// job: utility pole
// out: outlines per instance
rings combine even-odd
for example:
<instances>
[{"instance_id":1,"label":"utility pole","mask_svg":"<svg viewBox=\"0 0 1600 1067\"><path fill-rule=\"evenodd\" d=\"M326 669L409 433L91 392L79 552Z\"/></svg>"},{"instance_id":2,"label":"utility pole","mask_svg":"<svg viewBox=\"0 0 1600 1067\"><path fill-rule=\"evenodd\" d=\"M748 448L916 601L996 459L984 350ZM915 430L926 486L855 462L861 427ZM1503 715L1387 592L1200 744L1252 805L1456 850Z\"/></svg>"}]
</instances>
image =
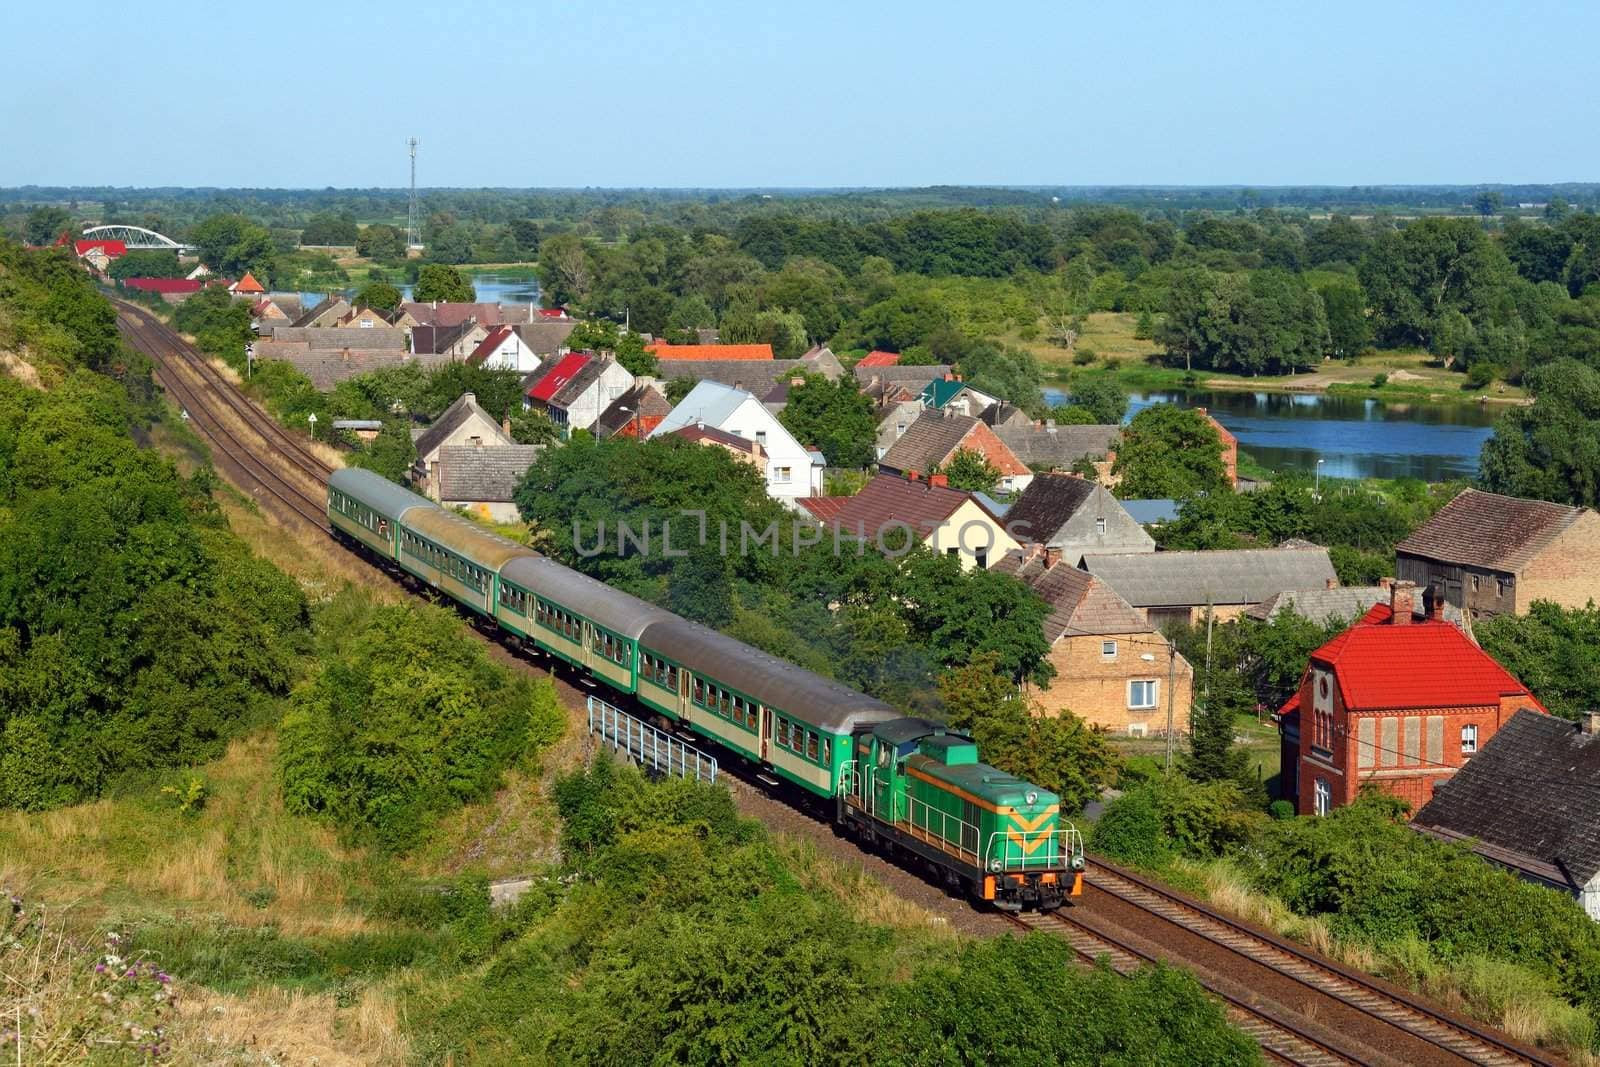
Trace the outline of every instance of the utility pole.
<instances>
[{"instance_id":1,"label":"utility pole","mask_svg":"<svg viewBox=\"0 0 1600 1067\"><path fill-rule=\"evenodd\" d=\"M1173 746L1176 649L1175 644L1168 637L1169 661L1169 685L1168 692L1166 742L1164 774L1170 775L1172 762Z\"/></svg>"},{"instance_id":2,"label":"utility pole","mask_svg":"<svg viewBox=\"0 0 1600 1067\"><path fill-rule=\"evenodd\" d=\"M417 215L416 173L416 156L419 143L417 138L413 137L408 139L408 145L410 161L410 188L408 210L407 245L408 250L419 245L419 237Z\"/></svg>"}]
</instances>

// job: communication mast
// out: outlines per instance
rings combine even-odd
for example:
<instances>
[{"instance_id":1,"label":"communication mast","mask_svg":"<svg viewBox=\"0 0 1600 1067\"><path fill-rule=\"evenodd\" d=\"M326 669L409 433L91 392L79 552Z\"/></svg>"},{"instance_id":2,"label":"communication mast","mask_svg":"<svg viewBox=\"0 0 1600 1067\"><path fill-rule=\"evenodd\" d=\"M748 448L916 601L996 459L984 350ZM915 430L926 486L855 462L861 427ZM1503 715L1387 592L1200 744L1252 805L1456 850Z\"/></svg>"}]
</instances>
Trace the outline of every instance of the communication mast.
<instances>
[{"instance_id":1,"label":"communication mast","mask_svg":"<svg viewBox=\"0 0 1600 1067\"><path fill-rule=\"evenodd\" d=\"M418 138L412 137L407 141L410 158L410 187L407 234L407 248L420 247L417 212L416 176L416 156L419 143Z\"/></svg>"}]
</instances>

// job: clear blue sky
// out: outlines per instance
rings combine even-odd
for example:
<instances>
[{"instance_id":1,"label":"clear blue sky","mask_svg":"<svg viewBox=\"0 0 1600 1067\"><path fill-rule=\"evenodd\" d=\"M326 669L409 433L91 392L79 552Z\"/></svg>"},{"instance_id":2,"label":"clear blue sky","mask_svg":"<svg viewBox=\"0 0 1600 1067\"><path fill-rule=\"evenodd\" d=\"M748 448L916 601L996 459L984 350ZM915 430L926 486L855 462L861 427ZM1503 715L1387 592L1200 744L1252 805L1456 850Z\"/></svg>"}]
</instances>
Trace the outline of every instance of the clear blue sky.
<instances>
[{"instance_id":1,"label":"clear blue sky","mask_svg":"<svg viewBox=\"0 0 1600 1067\"><path fill-rule=\"evenodd\" d=\"M419 184L469 186L826 186L962 184L1297 184L1533 182L1600 179L1600 94L1594 90L1600 4L1520 2L1175 3L1031 2L975 4L899 0L550 2L208 3L21 1L7 12L7 58L0 70L0 185L403 186L406 136L420 137Z\"/></svg>"}]
</instances>

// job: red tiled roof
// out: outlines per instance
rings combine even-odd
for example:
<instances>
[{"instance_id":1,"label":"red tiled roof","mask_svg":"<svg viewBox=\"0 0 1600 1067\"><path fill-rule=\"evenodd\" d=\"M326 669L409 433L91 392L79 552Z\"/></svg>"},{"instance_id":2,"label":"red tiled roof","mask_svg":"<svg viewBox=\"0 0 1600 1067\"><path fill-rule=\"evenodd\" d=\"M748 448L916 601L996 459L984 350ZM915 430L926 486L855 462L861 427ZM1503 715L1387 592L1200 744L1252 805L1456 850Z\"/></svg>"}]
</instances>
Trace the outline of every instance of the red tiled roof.
<instances>
[{"instance_id":1,"label":"red tiled roof","mask_svg":"<svg viewBox=\"0 0 1600 1067\"><path fill-rule=\"evenodd\" d=\"M466 362L471 366L480 366L513 332L512 327L508 326L502 326L491 330L467 358Z\"/></svg>"},{"instance_id":2,"label":"red tiled roof","mask_svg":"<svg viewBox=\"0 0 1600 1067\"><path fill-rule=\"evenodd\" d=\"M1389 709L1497 705L1502 696L1520 696L1540 711L1545 710L1522 684L1451 622L1429 620L1391 626L1391 605L1379 603L1350 628L1311 653L1311 659L1333 669L1346 708L1357 711Z\"/></svg>"},{"instance_id":3,"label":"red tiled roof","mask_svg":"<svg viewBox=\"0 0 1600 1067\"><path fill-rule=\"evenodd\" d=\"M566 309L558 307L556 308L536 308L535 313L536 317L544 319L564 319L568 317Z\"/></svg>"},{"instance_id":4,"label":"red tiled roof","mask_svg":"<svg viewBox=\"0 0 1600 1067\"><path fill-rule=\"evenodd\" d=\"M167 294L189 293L198 292L204 285L202 279L151 278L129 278L121 281L125 288Z\"/></svg>"},{"instance_id":5,"label":"red tiled roof","mask_svg":"<svg viewBox=\"0 0 1600 1067\"><path fill-rule=\"evenodd\" d=\"M265 293L265 289L253 276L252 272L248 272L236 283L230 287L233 292L240 293Z\"/></svg>"},{"instance_id":6,"label":"red tiled roof","mask_svg":"<svg viewBox=\"0 0 1600 1067\"><path fill-rule=\"evenodd\" d=\"M557 392L582 370L592 357L585 353L570 353L559 361L528 390L527 394L530 399L547 403L554 397Z\"/></svg>"},{"instance_id":7,"label":"red tiled roof","mask_svg":"<svg viewBox=\"0 0 1600 1067\"><path fill-rule=\"evenodd\" d=\"M873 539L897 522L909 524L920 540L947 521L962 505L972 498L970 493L890 475L880 474L872 479L862 490L853 496L842 498L841 506L827 521L836 521L847 535L861 530L867 538Z\"/></svg>"},{"instance_id":8,"label":"red tiled roof","mask_svg":"<svg viewBox=\"0 0 1600 1067\"><path fill-rule=\"evenodd\" d=\"M850 498L846 496L824 496L822 497L798 498L797 503L813 515L818 520L826 523L836 517Z\"/></svg>"},{"instance_id":9,"label":"red tiled roof","mask_svg":"<svg viewBox=\"0 0 1600 1067\"><path fill-rule=\"evenodd\" d=\"M900 354L879 350L875 350L870 352L857 363L856 367L879 367L896 365L900 358Z\"/></svg>"},{"instance_id":10,"label":"red tiled roof","mask_svg":"<svg viewBox=\"0 0 1600 1067\"><path fill-rule=\"evenodd\" d=\"M663 343L654 343L645 347L660 360L711 360L770 361L775 358L770 344L671 345Z\"/></svg>"},{"instance_id":11,"label":"red tiled roof","mask_svg":"<svg viewBox=\"0 0 1600 1067\"><path fill-rule=\"evenodd\" d=\"M703 442L707 441L748 453L753 453L757 443L739 435L708 425L689 424L671 432L673 436L677 436L693 442Z\"/></svg>"},{"instance_id":12,"label":"red tiled roof","mask_svg":"<svg viewBox=\"0 0 1600 1067\"><path fill-rule=\"evenodd\" d=\"M109 258L115 258L126 254L127 250L124 240L78 240L73 242L73 249L80 258L93 248L100 248Z\"/></svg>"}]
</instances>

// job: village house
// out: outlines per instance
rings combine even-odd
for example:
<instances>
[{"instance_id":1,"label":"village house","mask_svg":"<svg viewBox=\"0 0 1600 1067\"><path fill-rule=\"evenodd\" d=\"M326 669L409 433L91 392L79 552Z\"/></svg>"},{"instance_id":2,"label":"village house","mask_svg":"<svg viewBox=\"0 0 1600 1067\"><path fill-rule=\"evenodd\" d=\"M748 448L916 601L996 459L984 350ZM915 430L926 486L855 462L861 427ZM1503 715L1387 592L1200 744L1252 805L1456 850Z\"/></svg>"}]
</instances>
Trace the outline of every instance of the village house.
<instances>
[{"instance_id":1,"label":"village house","mask_svg":"<svg viewBox=\"0 0 1600 1067\"><path fill-rule=\"evenodd\" d=\"M802 507L825 526L828 538L863 540L883 551L903 552L916 542L960 561L963 569L986 568L1020 547L1007 531L1003 521L971 493L949 488L944 475L934 475L925 481L879 473L853 496L819 497L801 501Z\"/></svg>"},{"instance_id":2,"label":"village house","mask_svg":"<svg viewBox=\"0 0 1600 1067\"><path fill-rule=\"evenodd\" d=\"M85 262L95 270L103 274L108 270L111 262L127 253L125 242L118 240L77 240L72 243L74 251L78 258Z\"/></svg>"},{"instance_id":3,"label":"village house","mask_svg":"<svg viewBox=\"0 0 1600 1067\"><path fill-rule=\"evenodd\" d=\"M948 364L902 365L897 362L890 364L866 365L859 361L852 370L857 380L864 389L874 383L902 385L910 390L914 395L921 392L931 381L948 379L954 369Z\"/></svg>"},{"instance_id":4,"label":"village house","mask_svg":"<svg viewBox=\"0 0 1600 1067\"><path fill-rule=\"evenodd\" d=\"M651 438L670 433L687 425L701 424L732 433L762 445L766 455L766 489L769 496L791 504L798 499L819 495L822 485L823 468L809 449L801 444L756 397L746 392L713 381L702 381L647 435Z\"/></svg>"},{"instance_id":5,"label":"village house","mask_svg":"<svg viewBox=\"0 0 1600 1067\"><path fill-rule=\"evenodd\" d=\"M881 460L893 445L902 438L910 427L921 415L925 409L923 401L918 397L908 397L884 404L877 408L878 427L876 441L876 457Z\"/></svg>"},{"instance_id":6,"label":"village house","mask_svg":"<svg viewBox=\"0 0 1600 1067\"><path fill-rule=\"evenodd\" d=\"M610 404L600 415L591 429L595 436L603 439L615 436L639 439L646 437L671 411L672 405L660 391L652 385L636 380L636 384Z\"/></svg>"},{"instance_id":7,"label":"village house","mask_svg":"<svg viewBox=\"0 0 1600 1067\"><path fill-rule=\"evenodd\" d=\"M431 357L426 361L433 363L465 361L466 357L487 337L491 328L470 319L448 326L421 325L410 328L411 350L419 357Z\"/></svg>"},{"instance_id":8,"label":"village house","mask_svg":"<svg viewBox=\"0 0 1600 1067\"><path fill-rule=\"evenodd\" d=\"M1469 489L1459 494L1396 547L1397 577L1441 591L1446 601L1475 618L1504 614L1525 614L1534 600L1547 600L1566 608L1582 608L1592 600L1600 604L1600 517L1591 509L1505 496Z\"/></svg>"},{"instance_id":9,"label":"village house","mask_svg":"<svg viewBox=\"0 0 1600 1067\"><path fill-rule=\"evenodd\" d=\"M289 312L276 298L268 296L256 302L251 308L252 328L258 333L269 332L274 326L288 326L293 318Z\"/></svg>"},{"instance_id":10,"label":"village house","mask_svg":"<svg viewBox=\"0 0 1600 1067\"><path fill-rule=\"evenodd\" d=\"M948 373L942 378L929 381L919 394L926 407L959 415L978 416L998 402L998 398L968 386L956 375Z\"/></svg>"},{"instance_id":11,"label":"village house","mask_svg":"<svg viewBox=\"0 0 1600 1067\"><path fill-rule=\"evenodd\" d=\"M853 366L857 369L868 369L896 366L900 359L900 354L879 350L872 350Z\"/></svg>"},{"instance_id":12,"label":"village house","mask_svg":"<svg viewBox=\"0 0 1600 1067\"><path fill-rule=\"evenodd\" d=\"M469 445L446 445L439 449L435 475L429 482L430 496L446 507L463 509L480 518L499 523L514 523L520 521L520 514L513 500L514 491L541 451L540 446L522 445Z\"/></svg>"},{"instance_id":13,"label":"village house","mask_svg":"<svg viewBox=\"0 0 1600 1067\"><path fill-rule=\"evenodd\" d=\"M1281 795L1294 799L1300 815L1319 815L1352 802L1362 786L1370 784L1419 808L1431 801L1437 784L1450 778L1520 709L1544 710L1525 687L1444 616L1442 599L1428 598L1424 620L1415 619L1416 586L1404 580L1393 583L1390 603L1376 605L1354 625L1313 652L1298 691L1279 711L1282 746Z\"/></svg>"},{"instance_id":14,"label":"village house","mask_svg":"<svg viewBox=\"0 0 1600 1067\"><path fill-rule=\"evenodd\" d=\"M458 326L470 320L486 327L525 324L542 319L530 305L481 302L430 302L404 301L399 307L418 326L451 327Z\"/></svg>"},{"instance_id":15,"label":"village house","mask_svg":"<svg viewBox=\"0 0 1600 1067\"><path fill-rule=\"evenodd\" d=\"M981 420L992 428L999 429L1022 429L1033 425L1034 420L1021 408L1006 401L1001 400L978 413Z\"/></svg>"},{"instance_id":16,"label":"village house","mask_svg":"<svg viewBox=\"0 0 1600 1067\"><path fill-rule=\"evenodd\" d=\"M1213 427L1217 434L1222 447L1221 458L1226 478L1230 487L1237 488L1239 483L1237 470L1238 454L1238 438L1233 434L1204 407L1194 409Z\"/></svg>"},{"instance_id":17,"label":"village house","mask_svg":"<svg viewBox=\"0 0 1600 1067\"><path fill-rule=\"evenodd\" d=\"M1520 709L1449 779L1436 784L1432 799L1415 814L1410 826L1436 838L1468 846L1481 857L1531 881L1575 896L1591 919L1600 920L1600 821L1595 818L1593 799L1600 790L1600 713L1588 712L1579 723Z\"/></svg>"},{"instance_id":18,"label":"village house","mask_svg":"<svg viewBox=\"0 0 1600 1067\"><path fill-rule=\"evenodd\" d=\"M1032 479L1033 471L1009 449L994 431L975 417L929 410L922 412L879 460L879 471L897 475L938 473L961 449L980 453L1000 474L1000 488L1006 491L1022 490Z\"/></svg>"},{"instance_id":19,"label":"village house","mask_svg":"<svg viewBox=\"0 0 1600 1067\"><path fill-rule=\"evenodd\" d=\"M413 469L413 478L427 497L441 499L438 483L440 453L443 448L451 446L466 446L478 449L508 447L516 443L498 421L478 404L475 394L468 392L463 394L426 428L415 434L416 459Z\"/></svg>"},{"instance_id":20,"label":"village house","mask_svg":"<svg viewBox=\"0 0 1600 1067\"><path fill-rule=\"evenodd\" d=\"M1021 543L1038 543L1071 567L1078 567L1086 553L1154 553L1156 541L1123 508L1110 492L1094 481L1070 474L1047 473L1036 476L1006 513L1007 529Z\"/></svg>"},{"instance_id":21,"label":"village house","mask_svg":"<svg viewBox=\"0 0 1600 1067\"><path fill-rule=\"evenodd\" d=\"M125 289L158 294L166 303L177 304L202 289L207 283L200 279L144 278L125 278L118 283Z\"/></svg>"},{"instance_id":22,"label":"village house","mask_svg":"<svg viewBox=\"0 0 1600 1067\"><path fill-rule=\"evenodd\" d=\"M1018 425L1014 420L995 429L996 436L1024 463L1034 470L1070 471L1086 462L1096 465L1097 470L1115 457L1115 447L1121 436L1122 427L1114 424L1078 424L1058 425L1052 420Z\"/></svg>"},{"instance_id":23,"label":"village house","mask_svg":"<svg viewBox=\"0 0 1600 1067\"><path fill-rule=\"evenodd\" d=\"M400 327L409 329L411 324L401 322L402 314L398 312L386 312L382 310L364 306L358 306L351 309L335 326L345 329L366 329Z\"/></svg>"},{"instance_id":24,"label":"village house","mask_svg":"<svg viewBox=\"0 0 1600 1067\"><path fill-rule=\"evenodd\" d=\"M542 364L565 355L571 350L566 341L579 324L570 318L560 317L550 318L540 317L528 324L514 324L512 328L526 350Z\"/></svg>"},{"instance_id":25,"label":"village house","mask_svg":"<svg viewBox=\"0 0 1600 1067\"><path fill-rule=\"evenodd\" d=\"M289 363L309 378L318 391L326 391L343 381L374 371L408 366L415 359L405 348L341 348L313 347L305 341L280 341L264 339L254 343L254 357L257 362L281 360Z\"/></svg>"},{"instance_id":26,"label":"village house","mask_svg":"<svg viewBox=\"0 0 1600 1067\"><path fill-rule=\"evenodd\" d=\"M1132 736L1166 735L1169 703L1174 734L1188 733L1193 689L1193 667L1152 625L1105 583L1035 544L1022 551L1009 554L994 569L1015 576L1033 588L1051 609L1044 623L1050 650L1048 661L1057 671L1047 687L1029 690L1046 714L1057 716L1069 711L1102 730Z\"/></svg>"},{"instance_id":27,"label":"village house","mask_svg":"<svg viewBox=\"0 0 1600 1067\"><path fill-rule=\"evenodd\" d=\"M541 362L540 357L528 350L513 327L503 325L492 328L485 337L467 356L465 362L469 365L488 370L513 370L526 374L536 370Z\"/></svg>"},{"instance_id":28,"label":"village house","mask_svg":"<svg viewBox=\"0 0 1600 1067\"><path fill-rule=\"evenodd\" d=\"M538 377L525 393L525 406L544 411L565 435L591 428L607 408L633 387L635 380L629 371L614 360L586 352L569 354L556 362L548 374Z\"/></svg>"},{"instance_id":29,"label":"village house","mask_svg":"<svg viewBox=\"0 0 1600 1067\"><path fill-rule=\"evenodd\" d=\"M1105 581L1158 629L1172 623L1187 625L1204 620L1209 609L1216 622L1235 619L1248 608L1286 589L1324 588L1337 577L1326 549L1303 542L1290 542L1276 549L1179 551L1084 555L1079 566Z\"/></svg>"},{"instance_id":30,"label":"village house","mask_svg":"<svg viewBox=\"0 0 1600 1067\"><path fill-rule=\"evenodd\" d=\"M299 328L319 327L324 328L333 328L352 311L351 305L340 296L330 295L317 304L306 310L290 324L294 327Z\"/></svg>"},{"instance_id":31,"label":"village house","mask_svg":"<svg viewBox=\"0 0 1600 1067\"><path fill-rule=\"evenodd\" d=\"M693 443L724 449L738 461L753 467L764 476L766 461L765 449L759 443L702 423L696 423L673 430L669 436Z\"/></svg>"},{"instance_id":32,"label":"village house","mask_svg":"<svg viewBox=\"0 0 1600 1067\"><path fill-rule=\"evenodd\" d=\"M266 293L265 287L255 278L251 272L247 271L242 278L228 286L228 292L234 296L247 298L253 303L263 297Z\"/></svg>"}]
</instances>

